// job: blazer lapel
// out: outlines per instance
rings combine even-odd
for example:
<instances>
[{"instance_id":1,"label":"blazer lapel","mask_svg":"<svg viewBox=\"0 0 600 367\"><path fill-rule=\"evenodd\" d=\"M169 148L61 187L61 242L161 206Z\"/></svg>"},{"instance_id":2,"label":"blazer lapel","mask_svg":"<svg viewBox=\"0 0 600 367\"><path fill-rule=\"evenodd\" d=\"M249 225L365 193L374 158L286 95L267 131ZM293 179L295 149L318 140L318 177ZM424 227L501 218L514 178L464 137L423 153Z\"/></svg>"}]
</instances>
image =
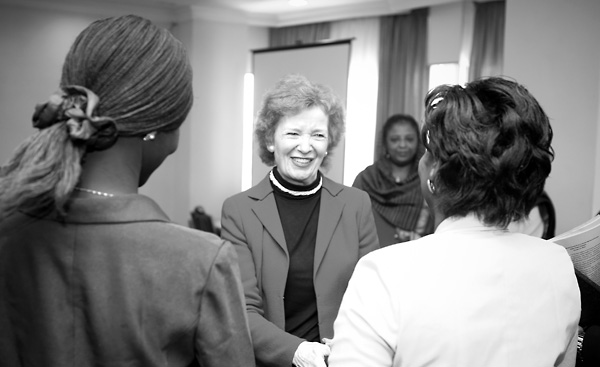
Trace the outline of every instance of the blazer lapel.
<instances>
[{"instance_id":1,"label":"blazer lapel","mask_svg":"<svg viewBox=\"0 0 600 367\"><path fill-rule=\"evenodd\" d=\"M249 196L257 199L252 206L252 210L263 225L268 233L272 236L276 243L280 246L288 257L287 247L275 199L267 176L256 186L249 192Z\"/></svg>"},{"instance_id":2,"label":"blazer lapel","mask_svg":"<svg viewBox=\"0 0 600 367\"><path fill-rule=\"evenodd\" d=\"M315 251L314 273L315 275L323 259L325 253L330 243L343 211L344 203L336 198L336 196L341 190L341 186L334 183L324 177L323 180L323 187L321 195L321 201Z\"/></svg>"}]
</instances>

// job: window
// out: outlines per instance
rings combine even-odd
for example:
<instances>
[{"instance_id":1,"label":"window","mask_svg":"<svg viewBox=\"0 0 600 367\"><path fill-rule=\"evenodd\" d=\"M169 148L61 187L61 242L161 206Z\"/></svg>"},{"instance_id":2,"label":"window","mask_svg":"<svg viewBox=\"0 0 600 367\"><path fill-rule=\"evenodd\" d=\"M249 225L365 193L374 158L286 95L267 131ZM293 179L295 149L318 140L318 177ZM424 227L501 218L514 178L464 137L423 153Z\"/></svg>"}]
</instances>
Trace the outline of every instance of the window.
<instances>
[{"instance_id":1,"label":"window","mask_svg":"<svg viewBox=\"0 0 600 367\"><path fill-rule=\"evenodd\" d=\"M428 88L430 90L440 85L445 84L458 84L465 85L468 76L466 68L459 66L459 63L441 63L439 64L434 64L430 65L429 74L429 83Z\"/></svg>"}]
</instances>

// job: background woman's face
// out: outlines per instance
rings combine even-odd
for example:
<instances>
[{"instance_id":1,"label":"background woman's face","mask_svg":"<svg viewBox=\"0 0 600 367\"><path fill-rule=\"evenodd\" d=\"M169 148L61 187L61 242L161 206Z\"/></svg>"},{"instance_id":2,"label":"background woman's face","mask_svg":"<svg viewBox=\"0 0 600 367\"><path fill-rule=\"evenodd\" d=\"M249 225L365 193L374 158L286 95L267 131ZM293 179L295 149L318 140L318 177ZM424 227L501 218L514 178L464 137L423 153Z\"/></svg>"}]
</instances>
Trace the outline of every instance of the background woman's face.
<instances>
[{"instance_id":1,"label":"background woman's face","mask_svg":"<svg viewBox=\"0 0 600 367\"><path fill-rule=\"evenodd\" d=\"M410 123L400 122L392 125L387 135L385 143L385 147L391 161L398 166L403 166L408 164L412 164L417 153L419 140L418 133Z\"/></svg>"},{"instance_id":2,"label":"background woman's face","mask_svg":"<svg viewBox=\"0 0 600 367\"><path fill-rule=\"evenodd\" d=\"M278 123L274 133L273 150L275 161L278 171L284 179L291 183L299 185L308 185L315 181L320 167L327 153L328 141L328 117L320 107L315 106L303 111L296 115L283 117Z\"/></svg>"}]
</instances>

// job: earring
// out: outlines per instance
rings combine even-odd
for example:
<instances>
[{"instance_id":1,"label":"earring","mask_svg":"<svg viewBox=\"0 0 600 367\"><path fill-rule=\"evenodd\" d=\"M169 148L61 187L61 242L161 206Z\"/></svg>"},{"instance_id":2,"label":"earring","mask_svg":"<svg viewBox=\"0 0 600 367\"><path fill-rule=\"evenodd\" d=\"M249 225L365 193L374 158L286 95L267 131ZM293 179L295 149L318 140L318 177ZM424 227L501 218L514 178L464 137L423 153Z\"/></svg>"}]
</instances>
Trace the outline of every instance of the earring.
<instances>
[{"instance_id":1,"label":"earring","mask_svg":"<svg viewBox=\"0 0 600 367\"><path fill-rule=\"evenodd\" d=\"M275 146L271 145L267 147L268 151L272 153L273 151L274 153L274 147Z\"/></svg>"},{"instance_id":2,"label":"earring","mask_svg":"<svg viewBox=\"0 0 600 367\"><path fill-rule=\"evenodd\" d=\"M327 150L325 153L325 156L329 155L328 154Z\"/></svg>"},{"instance_id":3,"label":"earring","mask_svg":"<svg viewBox=\"0 0 600 367\"><path fill-rule=\"evenodd\" d=\"M433 183L430 179L427 179L427 185L429 190L431 194L435 194L435 191L436 189Z\"/></svg>"},{"instance_id":4,"label":"earring","mask_svg":"<svg viewBox=\"0 0 600 367\"><path fill-rule=\"evenodd\" d=\"M149 133L143 137L143 141L153 141L156 137L157 132L155 131Z\"/></svg>"}]
</instances>

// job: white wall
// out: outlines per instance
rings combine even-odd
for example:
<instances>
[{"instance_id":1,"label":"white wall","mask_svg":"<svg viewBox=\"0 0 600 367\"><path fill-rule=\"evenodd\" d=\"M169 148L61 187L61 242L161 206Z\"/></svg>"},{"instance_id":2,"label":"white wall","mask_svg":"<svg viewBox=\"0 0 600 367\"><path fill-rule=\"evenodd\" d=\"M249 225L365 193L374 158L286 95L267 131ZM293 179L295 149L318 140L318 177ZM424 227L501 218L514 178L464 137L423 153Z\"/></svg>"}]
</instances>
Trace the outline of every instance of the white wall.
<instances>
[{"instance_id":1,"label":"white wall","mask_svg":"<svg viewBox=\"0 0 600 367\"><path fill-rule=\"evenodd\" d=\"M3 7L0 11L0 85L0 162L4 163L9 157L18 144L34 132L31 122L31 118L36 104L46 102L49 96L58 89L61 70L65 55L76 36L93 18L64 13L55 13L12 7Z\"/></svg>"},{"instance_id":2,"label":"white wall","mask_svg":"<svg viewBox=\"0 0 600 367\"><path fill-rule=\"evenodd\" d=\"M600 84L600 0L507 0L504 72L526 86L539 101L550 118L554 133L553 145L556 155L546 188L554 202L557 213L557 234L567 230L588 219L599 210L598 199L593 203L594 191L597 198L599 182L595 172L598 166L598 127L600 116L598 107Z\"/></svg>"},{"instance_id":3,"label":"white wall","mask_svg":"<svg viewBox=\"0 0 600 367\"><path fill-rule=\"evenodd\" d=\"M242 157L243 81L244 75L248 68L248 55L251 49L266 47L268 39L266 30L254 29L245 25L205 20L194 22L191 47L194 76L195 102L190 117L191 128L190 135L190 207L201 204L215 221L219 221L223 201L228 197L239 192L241 187Z\"/></svg>"},{"instance_id":4,"label":"white wall","mask_svg":"<svg viewBox=\"0 0 600 367\"><path fill-rule=\"evenodd\" d=\"M182 125L180 129L180 138L177 151L168 157L163 163L153 174L143 187L140 188L139 192L154 199L169 217L173 221L183 225L187 225L190 218L191 207L190 192L190 159L191 161L190 144L191 119L189 115L186 120ZM172 33L183 43L187 45L192 43L192 38L190 22L184 22L180 24L173 23L169 27ZM194 69L194 62L190 55L190 60Z\"/></svg>"},{"instance_id":5,"label":"white wall","mask_svg":"<svg viewBox=\"0 0 600 367\"><path fill-rule=\"evenodd\" d=\"M251 49L268 47L268 28L247 25L242 22L232 22L232 14L214 13L201 10L192 13L191 19L180 21L171 28L172 32L186 45L193 69L194 104L187 120L181 128L179 148L153 175L140 192L154 198L174 222L187 225L194 207L201 205L219 227L222 203L226 198L239 192L241 187L243 95L243 75L251 69Z\"/></svg>"},{"instance_id":6,"label":"white wall","mask_svg":"<svg viewBox=\"0 0 600 367\"><path fill-rule=\"evenodd\" d=\"M428 37L427 58L429 64L444 63L458 63L462 46L464 3L449 3L430 8L428 23Z\"/></svg>"}]
</instances>

